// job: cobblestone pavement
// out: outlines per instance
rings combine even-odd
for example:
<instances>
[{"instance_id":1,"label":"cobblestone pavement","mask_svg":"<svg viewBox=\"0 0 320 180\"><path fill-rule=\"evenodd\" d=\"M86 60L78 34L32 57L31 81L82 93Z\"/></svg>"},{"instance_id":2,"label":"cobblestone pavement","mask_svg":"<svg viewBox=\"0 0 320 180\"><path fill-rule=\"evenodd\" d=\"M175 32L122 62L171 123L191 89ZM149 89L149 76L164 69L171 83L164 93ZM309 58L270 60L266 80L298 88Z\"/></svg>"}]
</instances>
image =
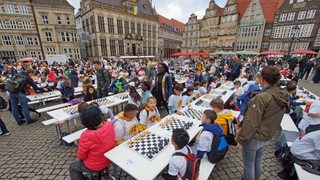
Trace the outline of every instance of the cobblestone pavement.
<instances>
[{"instance_id":1,"label":"cobblestone pavement","mask_svg":"<svg viewBox=\"0 0 320 180\"><path fill-rule=\"evenodd\" d=\"M9 112L5 111L0 113L10 132L12 134L8 136L0 136L0 179L69 179L68 167L71 161L75 159L77 147L74 145L70 147L64 146L59 146L59 141L55 132L55 126L44 126L41 122L42 118L37 122L30 125L24 124L20 126L17 125ZM225 158L215 166L210 179L240 179L243 169L241 153L236 147L231 147ZM275 137L266 147L263 158L263 174L261 179L278 179L276 174L280 168L276 160L273 155L275 147ZM315 84L302 80L298 84L308 89L319 96L320 96L320 92L319 90L320 84ZM122 174L121 179L132 179ZM32 117L36 118L37 114L32 114Z\"/></svg>"}]
</instances>

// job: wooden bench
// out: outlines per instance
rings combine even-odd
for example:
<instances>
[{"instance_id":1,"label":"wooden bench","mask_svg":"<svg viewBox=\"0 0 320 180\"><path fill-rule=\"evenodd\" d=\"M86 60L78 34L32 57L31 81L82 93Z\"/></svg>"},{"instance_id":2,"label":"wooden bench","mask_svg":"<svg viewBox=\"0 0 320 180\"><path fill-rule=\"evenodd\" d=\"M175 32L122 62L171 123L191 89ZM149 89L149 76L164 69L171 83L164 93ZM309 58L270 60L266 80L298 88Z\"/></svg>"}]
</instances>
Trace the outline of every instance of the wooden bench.
<instances>
[{"instance_id":1,"label":"wooden bench","mask_svg":"<svg viewBox=\"0 0 320 180\"><path fill-rule=\"evenodd\" d=\"M71 143L78 140L80 137L82 133L83 132L87 129L85 128L83 129L82 129L71 134L63 137L62 138L65 142L70 143Z\"/></svg>"},{"instance_id":2,"label":"wooden bench","mask_svg":"<svg viewBox=\"0 0 320 180\"><path fill-rule=\"evenodd\" d=\"M55 119L50 119L48 120L42 121L42 123L46 126L53 124L59 121Z\"/></svg>"},{"instance_id":3,"label":"wooden bench","mask_svg":"<svg viewBox=\"0 0 320 180\"><path fill-rule=\"evenodd\" d=\"M200 180L209 179L210 176L213 169L214 169L215 165L216 164L213 164L210 162L209 161L207 158L202 158L201 161L200 168L199 177L198 179Z\"/></svg>"}]
</instances>

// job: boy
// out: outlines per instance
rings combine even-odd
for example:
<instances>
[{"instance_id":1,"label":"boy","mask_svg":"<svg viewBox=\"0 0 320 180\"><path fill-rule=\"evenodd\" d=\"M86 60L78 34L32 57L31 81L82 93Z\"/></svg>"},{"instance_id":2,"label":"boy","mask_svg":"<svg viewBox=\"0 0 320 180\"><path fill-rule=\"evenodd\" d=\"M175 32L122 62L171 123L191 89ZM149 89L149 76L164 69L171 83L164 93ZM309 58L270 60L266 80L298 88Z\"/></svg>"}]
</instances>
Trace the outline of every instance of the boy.
<instances>
[{"instance_id":1,"label":"boy","mask_svg":"<svg viewBox=\"0 0 320 180\"><path fill-rule=\"evenodd\" d=\"M168 173L164 174L163 177L167 180L177 180L175 179L181 180L185 173L187 168L187 162L183 156L171 156L170 160L169 161L169 166ZM184 154L186 154L190 151L187 145L189 141L189 134L183 129L175 129L172 134L171 143L173 144L175 151L175 153L180 152Z\"/></svg>"},{"instance_id":2,"label":"boy","mask_svg":"<svg viewBox=\"0 0 320 180\"><path fill-rule=\"evenodd\" d=\"M182 99L181 94L183 90L183 85L178 83L174 88L174 92L169 98L168 106L169 112L170 115L174 113L180 114L179 110L182 108Z\"/></svg>"},{"instance_id":3,"label":"boy","mask_svg":"<svg viewBox=\"0 0 320 180\"><path fill-rule=\"evenodd\" d=\"M233 95L233 99L231 100L229 105L232 107L234 105L238 106L237 105L236 103L235 103L238 97L244 94L244 90L241 86L241 82L239 81L235 81L234 83L235 93Z\"/></svg>"},{"instance_id":4,"label":"boy","mask_svg":"<svg viewBox=\"0 0 320 180\"><path fill-rule=\"evenodd\" d=\"M192 86L188 86L190 87L187 87L187 92L186 90L183 94L182 92L182 107L184 107L188 104L192 102L193 100L194 88Z\"/></svg>"},{"instance_id":5,"label":"boy","mask_svg":"<svg viewBox=\"0 0 320 180\"><path fill-rule=\"evenodd\" d=\"M207 86L208 82L206 80L202 80L201 83L201 87L199 88L200 96L201 96L207 93Z\"/></svg>"},{"instance_id":6,"label":"boy","mask_svg":"<svg viewBox=\"0 0 320 180\"><path fill-rule=\"evenodd\" d=\"M139 123L136 117L137 115L138 108L136 105L132 104L127 104L124 109L124 111L119 113L118 116L117 120L115 120L114 124L115 138L116 144L119 145L123 143L125 141L131 138L137 134L138 132L138 127Z\"/></svg>"},{"instance_id":7,"label":"boy","mask_svg":"<svg viewBox=\"0 0 320 180\"><path fill-rule=\"evenodd\" d=\"M309 109L308 111L304 113L303 118L299 124L298 123L298 127L301 132L305 132L306 128L310 125L315 125L320 124L320 110L319 112L320 106L320 101L316 101L311 104Z\"/></svg>"},{"instance_id":8,"label":"boy","mask_svg":"<svg viewBox=\"0 0 320 180\"><path fill-rule=\"evenodd\" d=\"M83 172L97 173L109 166L112 162L103 156L107 152L116 146L114 140L115 136L113 128L111 122L102 122L101 112L98 107L90 107L83 112L80 117L82 123L87 129L81 135L79 140L77 156L78 158L70 164L69 169L70 175L72 180L84 179Z\"/></svg>"},{"instance_id":9,"label":"boy","mask_svg":"<svg viewBox=\"0 0 320 180\"><path fill-rule=\"evenodd\" d=\"M296 102L295 99L296 101L299 97L295 95L296 93L296 87L295 82L290 82L290 84L289 82L287 86L287 90L289 97L289 102L290 106L289 109L289 113L292 119L295 123L297 126L299 122L300 121L298 116L297 118L297 114L294 111L296 106L304 105L307 103L303 102Z\"/></svg>"},{"instance_id":10,"label":"boy","mask_svg":"<svg viewBox=\"0 0 320 180\"><path fill-rule=\"evenodd\" d=\"M211 150L213 137L215 136L219 136L220 138L219 150L226 148L227 146L226 140L224 138L223 134L223 130L220 125L215 123L216 117L217 119L217 114L212 110L205 110L202 116L201 120L203 124L200 126L203 126L203 129L200 135L196 140L192 148L192 152L199 158L207 157L207 152L208 154Z\"/></svg>"},{"instance_id":11,"label":"boy","mask_svg":"<svg viewBox=\"0 0 320 180\"><path fill-rule=\"evenodd\" d=\"M194 84L194 89L193 100L195 100L199 98L200 98L201 94L200 96L200 90L199 92L200 85L201 85L199 81L196 81Z\"/></svg>"},{"instance_id":12,"label":"boy","mask_svg":"<svg viewBox=\"0 0 320 180\"><path fill-rule=\"evenodd\" d=\"M222 99L218 98L214 98L210 103L210 105L212 109L216 114L217 112L217 117L215 121L217 123L221 126L223 130L223 134L226 135L227 135L228 129L228 125L227 121L233 121L234 119L234 115L233 117L232 111L225 109L224 108L224 103Z\"/></svg>"}]
</instances>

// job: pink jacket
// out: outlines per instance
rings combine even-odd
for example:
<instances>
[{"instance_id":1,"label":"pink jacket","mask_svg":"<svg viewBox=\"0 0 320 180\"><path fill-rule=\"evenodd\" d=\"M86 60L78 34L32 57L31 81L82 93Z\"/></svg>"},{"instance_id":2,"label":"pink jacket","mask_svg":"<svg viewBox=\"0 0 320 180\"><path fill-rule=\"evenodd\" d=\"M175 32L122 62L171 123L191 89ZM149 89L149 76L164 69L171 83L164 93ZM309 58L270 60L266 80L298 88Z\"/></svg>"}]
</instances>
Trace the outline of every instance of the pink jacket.
<instances>
[{"instance_id":1,"label":"pink jacket","mask_svg":"<svg viewBox=\"0 0 320 180\"><path fill-rule=\"evenodd\" d=\"M110 164L111 164L111 161L107 159L103 154L107 152L115 147L115 135L113 127L111 122L103 122L103 123L102 127L97 130L88 130L88 129L81 134L79 141L78 147L78 151L77 155L80 160L83 160L86 167L92 170L101 170L105 168Z\"/></svg>"}]
</instances>

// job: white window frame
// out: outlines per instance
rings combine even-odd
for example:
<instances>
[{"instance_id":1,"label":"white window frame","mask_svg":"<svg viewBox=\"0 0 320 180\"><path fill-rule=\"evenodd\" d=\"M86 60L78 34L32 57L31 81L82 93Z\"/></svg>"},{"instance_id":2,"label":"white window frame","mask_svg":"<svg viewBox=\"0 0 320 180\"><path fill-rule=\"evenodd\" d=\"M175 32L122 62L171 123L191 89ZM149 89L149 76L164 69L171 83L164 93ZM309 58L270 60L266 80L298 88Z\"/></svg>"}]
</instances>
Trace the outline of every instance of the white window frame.
<instances>
[{"instance_id":1,"label":"white window frame","mask_svg":"<svg viewBox=\"0 0 320 180\"><path fill-rule=\"evenodd\" d=\"M306 11L300 11L298 15L298 16L297 20L301 20L305 19L306 13Z\"/></svg>"},{"instance_id":2,"label":"white window frame","mask_svg":"<svg viewBox=\"0 0 320 180\"><path fill-rule=\"evenodd\" d=\"M292 13L288 13L287 20L287 21L291 21L294 20L295 14L295 12L290 12Z\"/></svg>"},{"instance_id":3,"label":"white window frame","mask_svg":"<svg viewBox=\"0 0 320 180\"><path fill-rule=\"evenodd\" d=\"M66 16L66 23L67 25L71 25L70 16Z\"/></svg>"},{"instance_id":4,"label":"white window frame","mask_svg":"<svg viewBox=\"0 0 320 180\"><path fill-rule=\"evenodd\" d=\"M14 36L15 43L17 46L21 46L24 45L23 39L22 36Z\"/></svg>"},{"instance_id":5,"label":"white window frame","mask_svg":"<svg viewBox=\"0 0 320 180\"><path fill-rule=\"evenodd\" d=\"M11 46L12 45L11 41L10 36L4 36L0 37L2 38L2 45L7 46Z\"/></svg>"},{"instance_id":6,"label":"white window frame","mask_svg":"<svg viewBox=\"0 0 320 180\"><path fill-rule=\"evenodd\" d=\"M32 29L32 27L30 21L24 21L22 22L23 28L23 29L30 30L28 29Z\"/></svg>"},{"instance_id":7,"label":"white window frame","mask_svg":"<svg viewBox=\"0 0 320 180\"><path fill-rule=\"evenodd\" d=\"M12 20L11 19L10 24L11 29L19 29L19 24L16 20Z\"/></svg>"},{"instance_id":8,"label":"white window frame","mask_svg":"<svg viewBox=\"0 0 320 180\"><path fill-rule=\"evenodd\" d=\"M51 32L45 32L46 42L52 42L52 36Z\"/></svg>"},{"instance_id":9,"label":"white window frame","mask_svg":"<svg viewBox=\"0 0 320 180\"><path fill-rule=\"evenodd\" d=\"M26 14L24 15L28 14L28 10L27 6L25 6L19 5L18 7L20 15L21 14Z\"/></svg>"},{"instance_id":10,"label":"white window frame","mask_svg":"<svg viewBox=\"0 0 320 180\"><path fill-rule=\"evenodd\" d=\"M62 24L61 16L57 16L57 24L60 25Z\"/></svg>"},{"instance_id":11,"label":"white window frame","mask_svg":"<svg viewBox=\"0 0 320 180\"><path fill-rule=\"evenodd\" d=\"M26 38L26 44L29 45L33 45L33 38L29 36L27 37Z\"/></svg>"},{"instance_id":12,"label":"white window frame","mask_svg":"<svg viewBox=\"0 0 320 180\"><path fill-rule=\"evenodd\" d=\"M36 57L36 52L34 51L30 51L30 56L32 57Z\"/></svg>"},{"instance_id":13,"label":"white window frame","mask_svg":"<svg viewBox=\"0 0 320 180\"><path fill-rule=\"evenodd\" d=\"M6 4L4 5L5 9L5 12L9 14L15 14L16 13L15 10L15 6L13 5Z\"/></svg>"},{"instance_id":14,"label":"white window frame","mask_svg":"<svg viewBox=\"0 0 320 180\"><path fill-rule=\"evenodd\" d=\"M280 22L286 21L287 14L285 13L286 14L281 14L279 19L279 23Z\"/></svg>"},{"instance_id":15,"label":"white window frame","mask_svg":"<svg viewBox=\"0 0 320 180\"><path fill-rule=\"evenodd\" d=\"M7 21L1 20L0 21L0 29L7 29L6 22Z\"/></svg>"},{"instance_id":16,"label":"white window frame","mask_svg":"<svg viewBox=\"0 0 320 180\"><path fill-rule=\"evenodd\" d=\"M36 35L34 38L34 43L35 45L39 45L39 39Z\"/></svg>"},{"instance_id":17,"label":"white window frame","mask_svg":"<svg viewBox=\"0 0 320 180\"><path fill-rule=\"evenodd\" d=\"M41 16L42 18L42 24L47 25L45 24L49 24L49 20L47 15L43 15Z\"/></svg>"},{"instance_id":18,"label":"white window frame","mask_svg":"<svg viewBox=\"0 0 320 180\"><path fill-rule=\"evenodd\" d=\"M316 11L317 10L310 10L307 12L306 19L311 19L315 17Z\"/></svg>"}]
</instances>

